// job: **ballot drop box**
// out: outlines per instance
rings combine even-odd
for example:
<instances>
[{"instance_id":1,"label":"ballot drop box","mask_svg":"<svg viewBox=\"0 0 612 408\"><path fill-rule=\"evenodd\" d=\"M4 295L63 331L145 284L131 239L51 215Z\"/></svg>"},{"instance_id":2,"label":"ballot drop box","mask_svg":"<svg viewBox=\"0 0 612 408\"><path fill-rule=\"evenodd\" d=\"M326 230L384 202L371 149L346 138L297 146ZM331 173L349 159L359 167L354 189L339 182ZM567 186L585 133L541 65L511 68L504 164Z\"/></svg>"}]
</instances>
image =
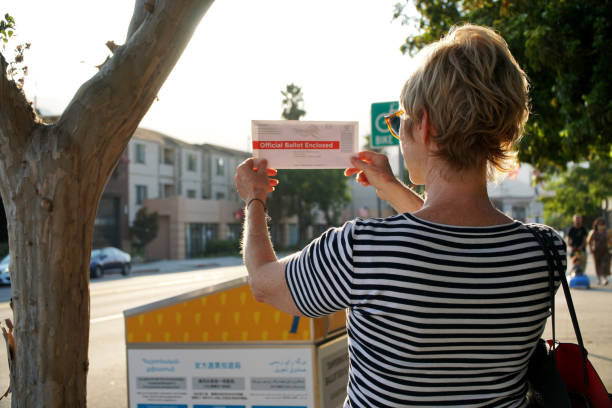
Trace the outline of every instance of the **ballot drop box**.
<instances>
[{"instance_id":1,"label":"ballot drop box","mask_svg":"<svg viewBox=\"0 0 612 408\"><path fill-rule=\"evenodd\" d=\"M340 408L345 398L348 375L348 361L344 311L322 318L297 317L281 312L266 304L255 301L247 283L247 276L219 281L199 289L160 301L124 311L127 360L128 408Z\"/></svg>"}]
</instances>

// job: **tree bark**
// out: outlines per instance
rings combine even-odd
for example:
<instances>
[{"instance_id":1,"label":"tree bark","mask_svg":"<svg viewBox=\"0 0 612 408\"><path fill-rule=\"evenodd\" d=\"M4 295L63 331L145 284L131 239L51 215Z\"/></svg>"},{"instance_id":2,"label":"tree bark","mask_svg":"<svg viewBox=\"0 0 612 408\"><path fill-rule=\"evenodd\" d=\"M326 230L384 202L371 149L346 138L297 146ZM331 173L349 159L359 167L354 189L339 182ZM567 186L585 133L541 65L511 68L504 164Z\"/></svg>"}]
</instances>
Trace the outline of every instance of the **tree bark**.
<instances>
[{"instance_id":1,"label":"tree bark","mask_svg":"<svg viewBox=\"0 0 612 408\"><path fill-rule=\"evenodd\" d=\"M6 62L0 54L0 189L8 222L16 357L11 365L12 407L86 407L86 376L88 367L89 313L89 265L96 211L106 183L135 130L186 46L199 22L214 0L138 0L125 45L119 47L98 73L81 87L57 122L52 125L39 124L30 105L14 83L6 78Z\"/></svg>"}]
</instances>

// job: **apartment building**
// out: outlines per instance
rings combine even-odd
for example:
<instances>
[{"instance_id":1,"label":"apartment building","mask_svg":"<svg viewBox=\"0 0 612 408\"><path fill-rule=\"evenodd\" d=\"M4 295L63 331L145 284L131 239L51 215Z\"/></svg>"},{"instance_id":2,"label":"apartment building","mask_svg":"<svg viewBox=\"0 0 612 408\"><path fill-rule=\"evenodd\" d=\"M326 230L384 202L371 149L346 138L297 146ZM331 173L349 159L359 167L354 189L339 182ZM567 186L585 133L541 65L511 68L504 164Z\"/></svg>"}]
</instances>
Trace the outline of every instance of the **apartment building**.
<instances>
[{"instance_id":1,"label":"apartment building","mask_svg":"<svg viewBox=\"0 0 612 408\"><path fill-rule=\"evenodd\" d=\"M546 194L540 185L534 185L533 180L534 168L530 165L525 163L521 163L520 169L514 174L498 183L488 183L488 193L494 205L500 210L510 217L523 222L535 222L539 223L543 222L543 206L539 199L542 195Z\"/></svg>"},{"instance_id":2,"label":"apartment building","mask_svg":"<svg viewBox=\"0 0 612 408\"><path fill-rule=\"evenodd\" d=\"M149 212L157 212L159 226L158 237L147 247L147 257L151 259L181 259L202 256L206 250L206 243L211 240L238 240L241 234L242 224L242 204L236 192L233 179L236 166L251 154L210 144L197 145L190 144L155 131L138 128L129 144L129 157L130 225L133 221L136 213L144 205Z\"/></svg>"}]
</instances>

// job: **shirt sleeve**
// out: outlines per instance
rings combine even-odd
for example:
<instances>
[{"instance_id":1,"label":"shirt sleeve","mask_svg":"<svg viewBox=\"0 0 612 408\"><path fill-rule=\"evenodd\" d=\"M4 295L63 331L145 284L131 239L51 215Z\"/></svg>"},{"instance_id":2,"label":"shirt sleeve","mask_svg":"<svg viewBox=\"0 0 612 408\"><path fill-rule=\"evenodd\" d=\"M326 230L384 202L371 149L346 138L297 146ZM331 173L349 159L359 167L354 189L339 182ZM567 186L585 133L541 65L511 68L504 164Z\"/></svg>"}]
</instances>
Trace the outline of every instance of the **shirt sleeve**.
<instances>
[{"instance_id":1,"label":"shirt sleeve","mask_svg":"<svg viewBox=\"0 0 612 408\"><path fill-rule=\"evenodd\" d=\"M342 227L329 229L292 258L285 267L285 277L292 297L299 311L308 317L319 317L350 307L351 299L353 272L353 232L356 221L349 221Z\"/></svg>"}]
</instances>

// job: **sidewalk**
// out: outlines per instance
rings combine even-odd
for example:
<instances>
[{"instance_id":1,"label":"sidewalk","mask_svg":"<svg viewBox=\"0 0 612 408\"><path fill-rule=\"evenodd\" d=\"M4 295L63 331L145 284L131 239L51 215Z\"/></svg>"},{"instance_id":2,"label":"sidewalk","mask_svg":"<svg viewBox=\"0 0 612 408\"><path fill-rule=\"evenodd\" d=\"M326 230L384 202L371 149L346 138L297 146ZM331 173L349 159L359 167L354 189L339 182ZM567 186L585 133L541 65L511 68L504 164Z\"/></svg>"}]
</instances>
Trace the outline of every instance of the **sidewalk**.
<instances>
[{"instance_id":1,"label":"sidewalk","mask_svg":"<svg viewBox=\"0 0 612 408\"><path fill-rule=\"evenodd\" d=\"M164 273L181 272L202 269L220 267L243 265L242 257L237 256L213 257L175 260L164 260L134 264L132 266L132 273Z\"/></svg>"}]
</instances>

